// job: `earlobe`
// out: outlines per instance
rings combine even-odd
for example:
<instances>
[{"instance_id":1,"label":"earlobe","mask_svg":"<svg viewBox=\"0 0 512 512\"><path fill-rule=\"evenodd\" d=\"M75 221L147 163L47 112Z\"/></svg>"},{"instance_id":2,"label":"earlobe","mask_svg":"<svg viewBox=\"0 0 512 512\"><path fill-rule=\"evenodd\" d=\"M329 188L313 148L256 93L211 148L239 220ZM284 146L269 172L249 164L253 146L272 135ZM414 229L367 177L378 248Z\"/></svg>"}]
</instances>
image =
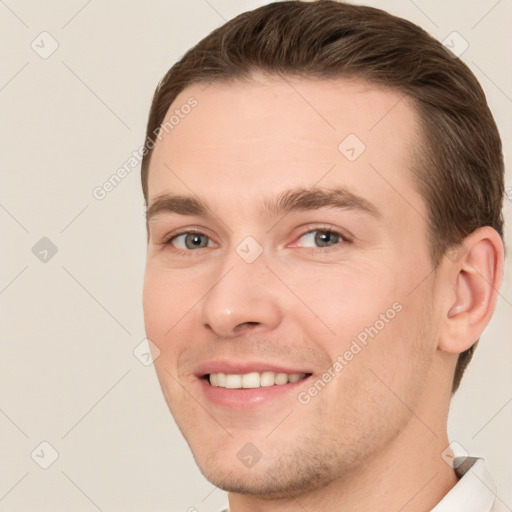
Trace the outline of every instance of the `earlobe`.
<instances>
[{"instance_id":1,"label":"earlobe","mask_svg":"<svg viewBox=\"0 0 512 512\"><path fill-rule=\"evenodd\" d=\"M486 226L476 230L466 238L461 246L463 249L453 250L448 253L446 261L447 297L438 348L448 353L459 354L470 348L477 341L492 317L495 307L502 277L504 252L503 243L500 236L493 228Z\"/></svg>"}]
</instances>

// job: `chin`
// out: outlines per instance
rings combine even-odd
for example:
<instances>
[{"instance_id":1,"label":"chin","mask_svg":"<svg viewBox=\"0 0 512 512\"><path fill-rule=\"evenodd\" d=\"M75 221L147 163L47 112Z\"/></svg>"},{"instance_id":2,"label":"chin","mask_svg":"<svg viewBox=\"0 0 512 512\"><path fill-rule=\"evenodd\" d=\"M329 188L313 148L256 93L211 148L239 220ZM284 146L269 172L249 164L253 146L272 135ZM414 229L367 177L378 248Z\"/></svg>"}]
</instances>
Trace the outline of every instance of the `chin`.
<instances>
[{"instance_id":1,"label":"chin","mask_svg":"<svg viewBox=\"0 0 512 512\"><path fill-rule=\"evenodd\" d=\"M276 457L263 457L257 464L250 468L245 467L237 458L231 459L227 456L221 463L218 453L208 458L202 458L194 454L194 458L204 477L214 485L227 492L257 496L263 499L276 500L276 499L296 497L324 486L336 478L333 474L336 473L329 458L322 458L317 455L312 457L300 450L296 450L291 454L280 454Z\"/></svg>"}]
</instances>

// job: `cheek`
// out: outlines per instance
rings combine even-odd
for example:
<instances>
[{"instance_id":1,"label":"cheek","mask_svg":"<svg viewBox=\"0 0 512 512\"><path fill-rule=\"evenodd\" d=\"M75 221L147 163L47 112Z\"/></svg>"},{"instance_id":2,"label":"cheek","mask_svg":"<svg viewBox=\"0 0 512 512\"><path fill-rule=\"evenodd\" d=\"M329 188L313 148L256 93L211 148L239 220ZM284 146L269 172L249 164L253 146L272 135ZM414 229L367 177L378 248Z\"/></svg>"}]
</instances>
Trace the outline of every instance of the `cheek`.
<instances>
[{"instance_id":1,"label":"cheek","mask_svg":"<svg viewBox=\"0 0 512 512\"><path fill-rule=\"evenodd\" d=\"M171 337L179 329L180 325L188 320L187 316L191 311L201 295L199 288L199 279L180 279L180 275L175 272L159 268L155 265L148 264L144 277L143 296L143 306L145 327L149 338L154 337L155 342Z\"/></svg>"},{"instance_id":2,"label":"cheek","mask_svg":"<svg viewBox=\"0 0 512 512\"><path fill-rule=\"evenodd\" d=\"M337 376L305 407L310 417L322 418L322 428L335 427L340 434L337 438L340 446L365 446L370 451L375 444L389 441L402 429L410 417L410 409L414 410L421 394L432 359L430 348L423 342L421 334L425 332L420 323L424 321L423 315L405 307L375 335L368 334L365 345L355 337L350 340L338 341L338 346L329 346L331 359L341 361L341 367L330 367Z\"/></svg>"},{"instance_id":3,"label":"cheek","mask_svg":"<svg viewBox=\"0 0 512 512\"><path fill-rule=\"evenodd\" d=\"M428 312L428 306L416 300L408 301L402 298L399 312L395 312L394 317L386 323L375 322L372 329L366 328L363 332L368 335L366 344L358 355L354 357L354 362L347 366L347 379L351 379L350 391L364 397L362 407L371 407L395 418L407 416L407 409L403 407L404 402L413 410L426 383L435 352L435 334Z\"/></svg>"},{"instance_id":4,"label":"cheek","mask_svg":"<svg viewBox=\"0 0 512 512\"><path fill-rule=\"evenodd\" d=\"M168 292L157 277L156 273L152 272L147 268L144 279L143 294L143 307L145 328L147 337L155 343L161 348L161 340L165 327L166 312L168 308Z\"/></svg>"},{"instance_id":5,"label":"cheek","mask_svg":"<svg viewBox=\"0 0 512 512\"><path fill-rule=\"evenodd\" d=\"M194 314L192 308L198 296L194 291L192 286L177 285L169 272L161 271L148 267L144 276L143 299L144 320L146 336L158 347L159 353L153 364L168 404L175 403L175 400L170 401L171 396L176 397L182 395L174 380L178 375L178 359L186 348L190 337L185 330ZM180 400L186 400L187 396L181 396Z\"/></svg>"},{"instance_id":6,"label":"cheek","mask_svg":"<svg viewBox=\"0 0 512 512\"><path fill-rule=\"evenodd\" d=\"M309 269L305 278L305 274L290 276L289 282L295 293L314 314L313 323L309 314L307 319L295 313L296 320L302 324L306 332L310 332L313 340L318 340L334 359L348 349L352 341L357 338L364 344L376 332L385 331L397 315L393 305L400 297L396 284L397 277L388 272L382 272L377 268L352 268L353 265L348 264L342 267L330 268ZM380 318L384 314L384 321Z\"/></svg>"},{"instance_id":7,"label":"cheek","mask_svg":"<svg viewBox=\"0 0 512 512\"><path fill-rule=\"evenodd\" d=\"M429 326L432 320L428 314L430 298L420 288L411 296L409 281L397 272L370 272L357 274L349 270L344 272L319 275L300 286L298 279L296 285L297 294L308 298L310 307L322 321L309 322L302 318L296 317L317 347L327 353L331 362L331 373L339 375L333 388L337 388L341 397L353 397L348 403L357 403L365 395L377 397L377 401L387 399L396 400L390 388L402 396L413 396L421 386L433 357L434 337ZM332 331L326 334L325 325ZM336 360L339 364L334 368Z\"/></svg>"}]
</instances>

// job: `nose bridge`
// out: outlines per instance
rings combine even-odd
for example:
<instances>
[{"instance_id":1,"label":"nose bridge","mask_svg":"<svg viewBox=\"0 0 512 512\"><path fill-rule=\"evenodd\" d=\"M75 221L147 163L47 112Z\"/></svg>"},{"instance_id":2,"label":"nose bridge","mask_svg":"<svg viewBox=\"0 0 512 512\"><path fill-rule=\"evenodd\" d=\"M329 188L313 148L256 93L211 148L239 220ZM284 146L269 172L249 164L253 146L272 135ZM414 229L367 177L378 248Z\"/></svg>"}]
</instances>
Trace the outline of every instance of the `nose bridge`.
<instances>
[{"instance_id":1,"label":"nose bridge","mask_svg":"<svg viewBox=\"0 0 512 512\"><path fill-rule=\"evenodd\" d=\"M209 326L218 336L227 337L238 335L241 329L256 325L263 326L267 329L273 329L280 323L282 311L275 290L275 278L266 266L266 259L261 245L251 237L246 237L242 242L227 251L218 267L215 278L201 303L201 320L204 325Z\"/></svg>"}]
</instances>

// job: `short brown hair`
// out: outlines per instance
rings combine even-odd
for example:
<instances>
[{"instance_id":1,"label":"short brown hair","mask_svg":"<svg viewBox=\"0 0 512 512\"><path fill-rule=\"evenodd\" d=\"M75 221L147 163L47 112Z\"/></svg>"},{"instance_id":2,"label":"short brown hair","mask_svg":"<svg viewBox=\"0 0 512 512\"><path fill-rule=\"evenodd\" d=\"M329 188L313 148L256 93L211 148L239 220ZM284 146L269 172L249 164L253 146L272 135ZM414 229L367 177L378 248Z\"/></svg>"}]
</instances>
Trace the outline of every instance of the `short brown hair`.
<instances>
[{"instance_id":1,"label":"short brown hair","mask_svg":"<svg viewBox=\"0 0 512 512\"><path fill-rule=\"evenodd\" d=\"M429 209L428 226L432 261L436 268L444 254L461 243L464 238L480 226L492 226L503 239L502 205L504 190L504 167L500 136L480 85L470 69L424 30L408 21L372 7L352 5L329 0L319 0L314 2L292 1L275 2L242 14L215 30L186 53L163 77L154 94L147 127L146 152L142 161L142 188L147 203L149 163L159 130L169 108L179 93L192 84L244 79L250 80L253 72L260 71L275 75L325 79L341 77L359 78L394 90L409 97L419 112L423 128L424 144L418 159L419 163L413 171L415 182ZM456 391L477 343L459 356L451 393Z\"/></svg>"}]
</instances>

